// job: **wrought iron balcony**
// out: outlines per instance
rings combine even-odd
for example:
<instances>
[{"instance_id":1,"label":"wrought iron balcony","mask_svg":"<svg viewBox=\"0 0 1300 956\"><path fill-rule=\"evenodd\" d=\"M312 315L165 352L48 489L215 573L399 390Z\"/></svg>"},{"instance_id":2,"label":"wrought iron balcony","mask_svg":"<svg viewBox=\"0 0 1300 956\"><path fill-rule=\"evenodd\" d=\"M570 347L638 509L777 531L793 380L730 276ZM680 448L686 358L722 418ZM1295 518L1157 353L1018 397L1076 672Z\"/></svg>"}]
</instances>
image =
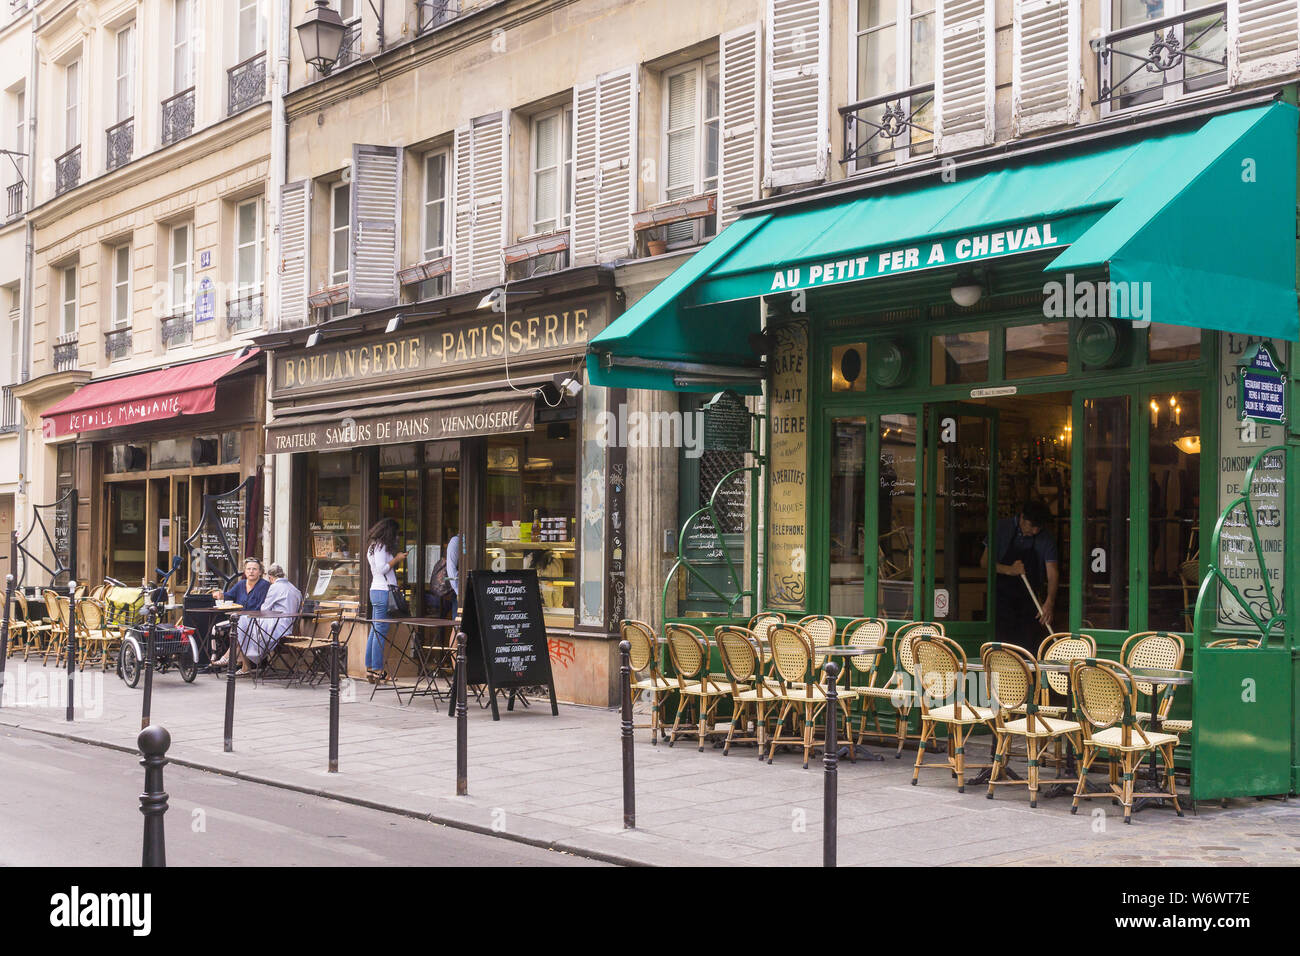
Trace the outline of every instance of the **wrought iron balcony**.
<instances>
[{"instance_id":1,"label":"wrought iron balcony","mask_svg":"<svg viewBox=\"0 0 1300 956\"><path fill-rule=\"evenodd\" d=\"M340 69L358 61L360 56L362 25L359 19L346 25L346 28L335 69Z\"/></svg>"},{"instance_id":2,"label":"wrought iron balcony","mask_svg":"<svg viewBox=\"0 0 1300 956\"><path fill-rule=\"evenodd\" d=\"M417 16L417 35L421 35L431 30L435 27L456 18L461 12L461 5L460 0L416 0Z\"/></svg>"},{"instance_id":3,"label":"wrought iron balcony","mask_svg":"<svg viewBox=\"0 0 1300 956\"><path fill-rule=\"evenodd\" d=\"M111 362L130 357L132 350L132 330L128 327L109 330L105 335L105 357Z\"/></svg>"},{"instance_id":4,"label":"wrought iron balcony","mask_svg":"<svg viewBox=\"0 0 1300 956\"><path fill-rule=\"evenodd\" d=\"M226 323L228 332L235 333L260 328L263 320L263 293L257 292L242 292L239 298L227 301L226 306Z\"/></svg>"},{"instance_id":5,"label":"wrought iron balcony","mask_svg":"<svg viewBox=\"0 0 1300 956\"><path fill-rule=\"evenodd\" d=\"M0 392L0 433L11 433L19 430L21 422L18 410L18 402L12 392L12 386L6 384Z\"/></svg>"},{"instance_id":6,"label":"wrought iron balcony","mask_svg":"<svg viewBox=\"0 0 1300 956\"><path fill-rule=\"evenodd\" d=\"M131 161L133 155L134 133L134 119L131 117L109 128L106 132L106 170L112 170L125 165Z\"/></svg>"},{"instance_id":7,"label":"wrought iron balcony","mask_svg":"<svg viewBox=\"0 0 1300 956\"><path fill-rule=\"evenodd\" d=\"M7 207L7 219L13 219L22 215L24 211L24 183L20 181L7 187L8 200Z\"/></svg>"},{"instance_id":8,"label":"wrought iron balcony","mask_svg":"<svg viewBox=\"0 0 1300 956\"><path fill-rule=\"evenodd\" d=\"M195 91L192 87L162 102L162 145L169 145L189 136L193 133L195 117Z\"/></svg>"},{"instance_id":9,"label":"wrought iron balcony","mask_svg":"<svg viewBox=\"0 0 1300 956\"><path fill-rule=\"evenodd\" d=\"M1161 18L1113 32L1090 43L1098 58L1099 96L1094 105L1106 103L1113 109L1121 109L1164 100L1167 88L1176 88L1178 92L1192 92L1227 83L1227 4L1220 4L1173 16Z\"/></svg>"},{"instance_id":10,"label":"wrought iron balcony","mask_svg":"<svg viewBox=\"0 0 1300 956\"><path fill-rule=\"evenodd\" d=\"M60 195L78 185L81 177L81 147L77 145L55 160L56 185L56 195Z\"/></svg>"},{"instance_id":11,"label":"wrought iron balcony","mask_svg":"<svg viewBox=\"0 0 1300 956\"><path fill-rule=\"evenodd\" d=\"M160 335L163 347L167 349L189 344L192 340L193 328L193 312L185 311L163 318L161 322Z\"/></svg>"},{"instance_id":12,"label":"wrought iron balcony","mask_svg":"<svg viewBox=\"0 0 1300 956\"><path fill-rule=\"evenodd\" d=\"M76 332L60 336L53 347L53 362L55 371L75 370L78 366L79 355L78 337Z\"/></svg>"},{"instance_id":13,"label":"wrought iron balcony","mask_svg":"<svg viewBox=\"0 0 1300 956\"><path fill-rule=\"evenodd\" d=\"M262 102L266 95L267 59L264 51L236 65L228 70L228 115L232 116Z\"/></svg>"},{"instance_id":14,"label":"wrought iron balcony","mask_svg":"<svg viewBox=\"0 0 1300 956\"><path fill-rule=\"evenodd\" d=\"M860 101L838 109L844 125L844 151L840 163L861 169L913 155L926 154L933 150L934 84L930 83Z\"/></svg>"}]
</instances>

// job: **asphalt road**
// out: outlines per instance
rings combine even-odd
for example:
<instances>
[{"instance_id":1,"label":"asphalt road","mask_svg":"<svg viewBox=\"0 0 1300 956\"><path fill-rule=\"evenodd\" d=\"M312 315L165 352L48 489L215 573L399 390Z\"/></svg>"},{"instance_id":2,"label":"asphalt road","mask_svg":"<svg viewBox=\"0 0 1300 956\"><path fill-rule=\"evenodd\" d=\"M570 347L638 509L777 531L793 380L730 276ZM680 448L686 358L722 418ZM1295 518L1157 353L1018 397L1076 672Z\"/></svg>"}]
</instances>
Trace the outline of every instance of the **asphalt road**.
<instances>
[{"instance_id":1,"label":"asphalt road","mask_svg":"<svg viewBox=\"0 0 1300 956\"><path fill-rule=\"evenodd\" d=\"M170 798L165 821L168 866L597 866L593 861L510 841L170 764L165 769L165 786ZM0 734L0 866L140 866L142 823L138 800L144 775L138 756L6 727Z\"/></svg>"}]
</instances>

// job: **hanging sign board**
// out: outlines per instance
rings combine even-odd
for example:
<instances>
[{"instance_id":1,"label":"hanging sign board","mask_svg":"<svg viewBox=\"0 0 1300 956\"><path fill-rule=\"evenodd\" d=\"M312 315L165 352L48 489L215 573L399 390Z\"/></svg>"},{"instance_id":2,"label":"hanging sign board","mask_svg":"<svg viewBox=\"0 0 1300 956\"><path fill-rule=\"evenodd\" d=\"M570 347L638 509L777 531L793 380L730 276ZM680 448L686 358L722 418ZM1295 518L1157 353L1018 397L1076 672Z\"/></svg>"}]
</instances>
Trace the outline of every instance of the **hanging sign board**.
<instances>
[{"instance_id":1,"label":"hanging sign board","mask_svg":"<svg viewBox=\"0 0 1300 956\"><path fill-rule=\"evenodd\" d=\"M1283 424L1285 420L1285 379L1283 371L1269 343L1261 342L1249 352L1239 370L1239 408L1241 418L1269 424Z\"/></svg>"},{"instance_id":2,"label":"hanging sign board","mask_svg":"<svg viewBox=\"0 0 1300 956\"><path fill-rule=\"evenodd\" d=\"M462 628L468 639L466 651L466 684L487 685L494 719L499 720L497 690L511 691L507 708L512 711L517 690L528 687L546 687L549 691L552 714L559 715L536 570L470 571ZM454 694L448 716L454 715Z\"/></svg>"}]
</instances>

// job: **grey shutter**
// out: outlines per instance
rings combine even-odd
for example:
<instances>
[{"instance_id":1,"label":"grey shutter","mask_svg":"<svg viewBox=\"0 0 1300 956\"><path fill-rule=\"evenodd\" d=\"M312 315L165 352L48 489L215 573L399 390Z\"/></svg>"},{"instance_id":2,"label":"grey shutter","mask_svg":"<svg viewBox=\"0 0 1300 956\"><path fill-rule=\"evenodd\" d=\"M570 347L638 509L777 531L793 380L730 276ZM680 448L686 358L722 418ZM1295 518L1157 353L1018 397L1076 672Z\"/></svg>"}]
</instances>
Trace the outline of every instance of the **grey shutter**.
<instances>
[{"instance_id":1,"label":"grey shutter","mask_svg":"<svg viewBox=\"0 0 1300 956\"><path fill-rule=\"evenodd\" d=\"M506 242L508 112L476 118L470 125L457 130L455 135L454 232L452 247L452 282L457 291L499 283L504 275L503 252Z\"/></svg>"},{"instance_id":2,"label":"grey shutter","mask_svg":"<svg viewBox=\"0 0 1300 956\"><path fill-rule=\"evenodd\" d=\"M387 308L397 304L399 293L397 274L400 264L400 226L402 186L402 148L354 144L350 201L349 308L367 310Z\"/></svg>"},{"instance_id":3,"label":"grey shutter","mask_svg":"<svg viewBox=\"0 0 1300 956\"><path fill-rule=\"evenodd\" d=\"M765 93L765 164L764 181L768 186L778 187L824 180L828 170L828 14L826 0L767 0L767 67Z\"/></svg>"},{"instance_id":4,"label":"grey shutter","mask_svg":"<svg viewBox=\"0 0 1300 956\"><path fill-rule=\"evenodd\" d=\"M278 293L276 327L283 329L299 328L307 324L310 317L308 304L310 255L310 203L312 184L308 179L285 183L281 188L279 200L279 236Z\"/></svg>"},{"instance_id":5,"label":"grey shutter","mask_svg":"<svg viewBox=\"0 0 1300 956\"><path fill-rule=\"evenodd\" d=\"M1249 83L1264 79L1292 74L1300 69L1300 4L1295 0L1239 0L1228 5L1230 76L1233 85Z\"/></svg>"},{"instance_id":6,"label":"grey shutter","mask_svg":"<svg viewBox=\"0 0 1300 956\"><path fill-rule=\"evenodd\" d=\"M452 287L458 291L470 288L472 271L473 179L473 144L472 127L466 126L456 130L454 143L452 199L453 205L452 219L453 231L451 246L452 250Z\"/></svg>"},{"instance_id":7,"label":"grey shutter","mask_svg":"<svg viewBox=\"0 0 1300 956\"><path fill-rule=\"evenodd\" d=\"M570 259L574 264L596 262L598 241L599 125L599 100L597 82L574 88L575 121L574 178L574 208Z\"/></svg>"},{"instance_id":8,"label":"grey shutter","mask_svg":"<svg viewBox=\"0 0 1300 956\"><path fill-rule=\"evenodd\" d=\"M939 20L939 43L936 67L936 151L949 152L992 143L994 139L995 55L994 0L948 0L937 5Z\"/></svg>"},{"instance_id":9,"label":"grey shutter","mask_svg":"<svg viewBox=\"0 0 1300 956\"><path fill-rule=\"evenodd\" d=\"M737 205L757 198L760 181L760 74L762 59L761 25L753 24L722 36L720 43L721 111L721 165L718 203L719 230L738 218Z\"/></svg>"},{"instance_id":10,"label":"grey shutter","mask_svg":"<svg viewBox=\"0 0 1300 956\"><path fill-rule=\"evenodd\" d=\"M631 219L636 203L637 69L631 67L601 75L594 81L575 88L574 212L570 259L574 264L612 261L631 255L633 237Z\"/></svg>"},{"instance_id":11,"label":"grey shutter","mask_svg":"<svg viewBox=\"0 0 1300 956\"><path fill-rule=\"evenodd\" d=\"M1079 118L1081 85L1080 47L1081 28L1078 0L1016 0L1013 13L1012 62L1012 135L1017 136L1048 127L1077 122Z\"/></svg>"}]
</instances>

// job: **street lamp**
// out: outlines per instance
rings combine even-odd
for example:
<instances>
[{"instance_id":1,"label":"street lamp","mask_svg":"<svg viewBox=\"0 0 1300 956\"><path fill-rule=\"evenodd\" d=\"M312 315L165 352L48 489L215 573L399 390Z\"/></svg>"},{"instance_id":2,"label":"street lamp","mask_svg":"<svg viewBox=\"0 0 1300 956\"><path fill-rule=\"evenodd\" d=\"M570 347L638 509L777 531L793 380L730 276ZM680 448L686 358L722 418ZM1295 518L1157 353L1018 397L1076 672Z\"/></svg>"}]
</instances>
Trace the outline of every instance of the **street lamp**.
<instances>
[{"instance_id":1,"label":"street lamp","mask_svg":"<svg viewBox=\"0 0 1300 956\"><path fill-rule=\"evenodd\" d=\"M316 0L315 6L309 11L305 20L296 26L306 62L324 74L328 74L339 58L346 28L338 12L330 7L327 0Z\"/></svg>"}]
</instances>

